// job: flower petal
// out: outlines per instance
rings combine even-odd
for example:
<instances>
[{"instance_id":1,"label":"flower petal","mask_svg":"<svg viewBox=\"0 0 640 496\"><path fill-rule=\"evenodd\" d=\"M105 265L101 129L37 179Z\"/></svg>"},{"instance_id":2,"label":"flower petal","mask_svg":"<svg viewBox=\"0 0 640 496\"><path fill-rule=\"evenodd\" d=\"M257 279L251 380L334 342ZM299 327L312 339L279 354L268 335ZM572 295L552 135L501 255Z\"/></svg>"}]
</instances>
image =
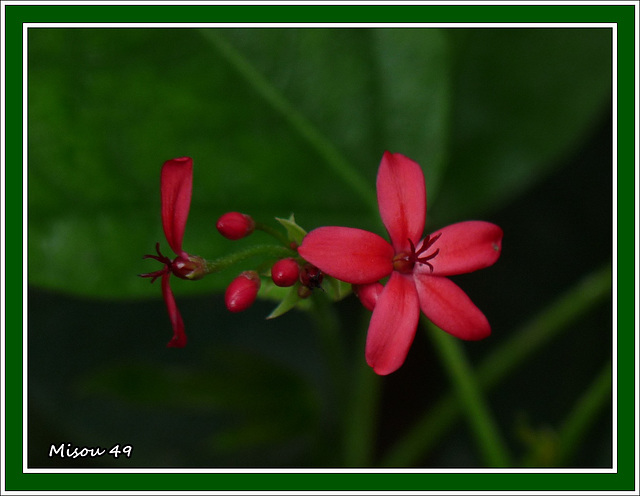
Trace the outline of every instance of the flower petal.
<instances>
[{"instance_id":1,"label":"flower petal","mask_svg":"<svg viewBox=\"0 0 640 496\"><path fill-rule=\"evenodd\" d=\"M365 284L374 282L389 275L392 271L392 260L394 256L394 250L388 242L376 234L359 229L353 228L328 226L318 228L308 233L304 238L298 252L304 259L317 267L326 274L342 281L354 284Z\"/></svg>"},{"instance_id":2,"label":"flower petal","mask_svg":"<svg viewBox=\"0 0 640 496\"><path fill-rule=\"evenodd\" d=\"M424 230L426 211L426 191L424 177L422 170L418 164L403 155L396 153L385 152L381 161L377 177L377 195L381 217L391 239L392 245L397 253L410 251L409 239L416 245L419 241Z\"/></svg>"},{"instance_id":3,"label":"flower petal","mask_svg":"<svg viewBox=\"0 0 640 496\"><path fill-rule=\"evenodd\" d=\"M441 233L440 237L425 254L439 250L437 256L428 262L434 267L432 273L427 265L416 265L416 270L423 273L444 276L466 273L488 267L495 263L500 256L501 252L503 232L499 226L488 222L480 221L467 221L458 223L445 227L433 234Z\"/></svg>"},{"instance_id":4,"label":"flower petal","mask_svg":"<svg viewBox=\"0 0 640 496\"><path fill-rule=\"evenodd\" d=\"M162 167L161 176L161 208L163 229L167 240L173 251L178 255L183 255L182 242L190 206L192 191L192 158L184 157L166 161Z\"/></svg>"},{"instance_id":5,"label":"flower petal","mask_svg":"<svg viewBox=\"0 0 640 496\"><path fill-rule=\"evenodd\" d=\"M168 272L162 275L162 293L172 325L174 334L172 339L167 345L167 347L176 347L181 348L186 345L187 339L184 328L184 324L178 309L169 283L171 274Z\"/></svg>"},{"instance_id":6,"label":"flower petal","mask_svg":"<svg viewBox=\"0 0 640 496\"><path fill-rule=\"evenodd\" d=\"M459 338L467 340L478 340L488 337L492 332L488 321L484 315L474 304L462 289L450 280L444 277L425 275L417 275L414 271L414 279L423 313L437 326L443 330Z\"/></svg>"},{"instance_id":7,"label":"flower petal","mask_svg":"<svg viewBox=\"0 0 640 496\"><path fill-rule=\"evenodd\" d=\"M398 369L404 362L415 335L419 317L419 301L415 286L411 277L394 271L379 297L374 309L368 330L365 355L367 362L378 375L387 375Z\"/></svg>"},{"instance_id":8,"label":"flower petal","mask_svg":"<svg viewBox=\"0 0 640 496\"><path fill-rule=\"evenodd\" d=\"M365 308L371 311L374 309L378 299L385 287L379 282L375 282L370 284L358 285L354 284L352 286L354 293L359 299Z\"/></svg>"}]
</instances>

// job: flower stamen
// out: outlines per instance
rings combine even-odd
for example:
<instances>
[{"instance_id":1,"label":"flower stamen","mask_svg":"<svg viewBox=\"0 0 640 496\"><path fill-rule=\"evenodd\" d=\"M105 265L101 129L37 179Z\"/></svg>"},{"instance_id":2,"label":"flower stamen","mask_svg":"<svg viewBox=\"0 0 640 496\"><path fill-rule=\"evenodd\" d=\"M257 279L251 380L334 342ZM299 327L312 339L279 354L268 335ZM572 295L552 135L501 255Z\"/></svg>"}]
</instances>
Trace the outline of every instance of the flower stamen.
<instances>
[{"instance_id":1,"label":"flower stamen","mask_svg":"<svg viewBox=\"0 0 640 496\"><path fill-rule=\"evenodd\" d=\"M424 256L420 256L432 246L440 237L442 233L440 233L433 237L427 236L419 250L417 251L411 239L408 239L410 245L411 251L410 253L404 252L399 253L394 257L393 262L394 270L404 273L411 273L416 263L427 265L432 273L433 271L433 265L429 261L436 257L439 253L439 249L437 249L432 253Z\"/></svg>"},{"instance_id":2,"label":"flower stamen","mask_svg":"<svg viewBox=\"0 0 640 496\"><path fill-rule=\"evenodd\" d=\"M156 245L156 251L158 255L152 255L148 254L141 257L144 259L150 258L158 261L164 264L164 267L161 269L150 273L140 274L139 273L139 277L147 278L151 278L151 284L159 277L163 275L172 270L172 261L161 253L159 247L159 241Z\"/></svg>"}]
</instances>

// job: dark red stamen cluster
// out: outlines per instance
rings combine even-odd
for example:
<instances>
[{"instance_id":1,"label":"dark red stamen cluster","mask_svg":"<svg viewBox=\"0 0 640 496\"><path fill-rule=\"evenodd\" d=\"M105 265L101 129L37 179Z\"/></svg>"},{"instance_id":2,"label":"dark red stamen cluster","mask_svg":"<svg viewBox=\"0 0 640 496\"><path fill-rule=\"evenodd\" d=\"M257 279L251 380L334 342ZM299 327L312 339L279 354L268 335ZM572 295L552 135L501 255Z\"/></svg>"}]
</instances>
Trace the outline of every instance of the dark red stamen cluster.
<instances>
[{"instance_id":1,"label":"dark red stamen cluster","mask_svg":"<svg viewBox=\"0 0 640 496\"><path fill-rule=\"evenodd\" d=\"M425 264L429 267L431 272L433 272L433 266L429 261L436 257L439 253L439 249L437 249L432 253L424 256L420 256L430 248L440 237L442 233L440 233L432 237L428 235L425 239L420 249L417 252L414 245L410 239L408 240L411 248L411 253L402 252L396 255L393 260L393 265L394 269L402 273L412 273L415 263Z\"/></svg>"},{"instance_id":2,"label":"dark red stamen cluster","mask_svg":"<svg viewBox=\"0 0 640 496\"><path fill-rule=\"evenodd\" d=\"M151 284L159 277L171 271L172 267L172 260L161 254L159 247L159 241L156 245L156 251L158 255L145 255L141 258L145 259L150 258L158 261L164 264L164 267L160 270L149 273L143 274L139 274L139 277L147 278L151 278Z\"/></svg>"}]
</instances>

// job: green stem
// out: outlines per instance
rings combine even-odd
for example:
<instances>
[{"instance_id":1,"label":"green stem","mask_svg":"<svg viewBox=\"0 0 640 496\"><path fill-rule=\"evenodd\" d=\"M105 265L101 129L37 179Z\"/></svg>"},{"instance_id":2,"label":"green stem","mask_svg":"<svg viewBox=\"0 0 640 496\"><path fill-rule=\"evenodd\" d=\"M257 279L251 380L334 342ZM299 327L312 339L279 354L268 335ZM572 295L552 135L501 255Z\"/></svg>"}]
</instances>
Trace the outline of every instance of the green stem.
<instances>
[{"instance_id":1,"label":"green stem","mask_svg":"<svg viewBox=\"0 0 640 496\"><path fill-rule=\"evenodd\" d=\"M557 465L564 466L568 464L572 455L578 447L586 432L604 406L608 404L611 398L612 384L612 372L611 363L607 363L590 387L580 399L559 430L558 443L558 450Z\"/></svg>"},{"instance_id":2,"label":"green stem","mask_svg":"<svg viewBox=\"0 0 640 496\"><path fill-rule=\"evenodd\" d=\"M475 436L480 450L487 466L494 467L510 467L510 458L507 452L506 446L501 437L499 431L471 367L466 358L460 341L428 322L431 336L437 346L444 363L453 382L459 401L463 406L467 420Z\"/></svg>"},{"instance_id":3,"label":"green stem","mask_svg":"<svg viewBox=\"0 0 640 496\"><path fill-rule=\"evenodd\" d=\"M347 398L347 390L345 382L346 372L345 347L342 339L340 323L334 307L325 294L312 294L312 300L311 311L315 321L319 339L328 370L327 394L328 400L326 404L326 410L322 412L322 419L325 424L324 428L328 431L337 431L340 438L343 434L344 424L342 424ZM328 458L336 463L341 462L338 458L339 454L335 440L330 437L325 436L322 442L322 446L326 451Z\"/></svg>"},{"instance_id":4,"label":"green stem","mask_svg":"<svg viewBox=\"0 0 640 496\"><path fill-rule=\"evenodd\" d=\"M354 363L354 369L352 375L353 382L349 387L350 395L345 417L344 467L364 467L371 466L374 452L375 430L377 422L378 405L381 382L379 378L365 362L362 356L362 351L365 347L367 325L370 319L370 312L362 313L367 320L360 326L362 330L360 344L357 348L359 357Z\"/></svg>"},{"instance_id":5,"label":"green stem","mask_svg":"<svg viewBox=\"0 0 640 496\"><path fill-rule=\"evenodd\" d=\"M268 225L264 224L260 222L255 222L255 229L262 231L268 234L273 237L284 245L284 246L289 247L290 245L290 241L284 234Z\"/></svg>"},{"instance_id":6,"label":"green stem","mask_svg":"<svg viewBox=\"0 0 640 496\"><path fill-rule=\"evenodd\" d=\"M570 324L585 314L598 304L611 295L611 265L609 264L590 274L518 330L493 353L486 357L477 369L478 382L485 391L489 391L517 367L523 363ZM444 396L403 438L399 440L382 461L380 466L393 467L413 466L452 428L461 415L461 404L453 393Z\"/></svg>"},{"instance_id":7,"label":"green stem","mask_svg":"<svg viewBox=\"0 0 640 496\"><path fill-rule=\"evenodd\" d=\"M209 274L219 272L245 260L258 256L278 258L282 258L290 256L294 253L291 249L282 246L272 245L256 245L241 251L236 252L224 257L221 257L215 260L206 262L206 273Z\"/></svg>"},{"instance_id":8,"label":"green stem","mask_svg":"<svg viewBox=\"0 0 640 496\"><path fill-rule=\"evenodd\" d=\"M345 348L340 333L340 321L330 300L325 294L314 294L311 296L312 300L311 310L316 322L321 343L324 349L327 359L329 368L336 390L342 389L344 384L345 370L346 361L344 352ZM319 289L314 292L318 293Z\"/></svg>"},{"instance_id":9,"label":"green stem","mask_svg":"<svg viewBox=\"0 0 640 496\"><path fill-rule=\"evenodd\" d=\"M478 371L482 383L487 389L494 386L527 358L556 336L571 323L592 309L594 305L611 296L611 287L612 283L611 264L607 265L587 275L573 287L526 324L507 341L484 359Z\"/></svg>"},{"instance_id":10,"label":"green stem","mask_svg":"<svg viewBox=\"0 0 640 496\"><path fill-rule=\"evenodd\" d=\"M200 30L206 39L212 43L221 54L253 87L270 105L286 119L289 123L316 151L324 159L328 166L352 188L371 209L377 215L378 210L376 197L369 184L320 131L290 102L239 52L232 45L221 33L221 30L211 29Z\"/></svg>"}]
</instances>

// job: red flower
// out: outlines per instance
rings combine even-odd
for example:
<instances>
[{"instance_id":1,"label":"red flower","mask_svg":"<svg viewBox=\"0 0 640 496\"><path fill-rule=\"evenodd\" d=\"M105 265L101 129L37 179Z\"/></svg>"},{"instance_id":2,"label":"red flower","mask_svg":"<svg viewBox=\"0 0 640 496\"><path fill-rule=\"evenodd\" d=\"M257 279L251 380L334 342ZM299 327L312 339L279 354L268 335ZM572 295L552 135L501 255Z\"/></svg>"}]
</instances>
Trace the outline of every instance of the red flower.
<instances>
[{"instance_id":1,"label":"red flower","mask_svg":"<svg viewBox=\"0 0 640 496\"><path fill-rule=\"evenodd\" d=\"M385 152L377 176L377 195L381 217L391 239L391 244L376 234L358 229L342 227L322 227L308 233L298 250L302 257L330 276L355 285L377 284L380 279L390 276L383 289L373 287L372 296L367 298L367 305L374 308L368 331L366 347L366 360L376 373L384 375L394 372L403 364L416 332L420 310L437 326L455 336L467 340L477 340L487 337L491 331L487 319L460 288L445 276L466 273L490 266L500 257L503 229L491 223L480 221L470 221L452 224L421 240L426 218L426 193L423 173L419 165L403 155ZM364 293L360 287L357 293Z\"/></svg>"},{"instance_id":2,"label":"red flower","mask_svg":"<svg viewBox=\"0 0 640 496\"><path fill-rule=\"evenodd\" d=\"M174 334L167 347L184 347L187 341L183 321L176 304L169 282L171 273L183 279L199 279L205 275L205 262L202 258L190 255L182 249L182 241L189 211L192 191L192 158L183 157L166 161L162 167L161 176L161 209L163 229L167 240L171 248L177 256L173 261L160 253L158 242L156 246L157 255L146 255L142 258L151 258L159 261L164 264L163 268L155 272L139 275L151 279L152 284L158 277L162 277L162 294L168 310Z\"/></svg>"}]
</instances>

